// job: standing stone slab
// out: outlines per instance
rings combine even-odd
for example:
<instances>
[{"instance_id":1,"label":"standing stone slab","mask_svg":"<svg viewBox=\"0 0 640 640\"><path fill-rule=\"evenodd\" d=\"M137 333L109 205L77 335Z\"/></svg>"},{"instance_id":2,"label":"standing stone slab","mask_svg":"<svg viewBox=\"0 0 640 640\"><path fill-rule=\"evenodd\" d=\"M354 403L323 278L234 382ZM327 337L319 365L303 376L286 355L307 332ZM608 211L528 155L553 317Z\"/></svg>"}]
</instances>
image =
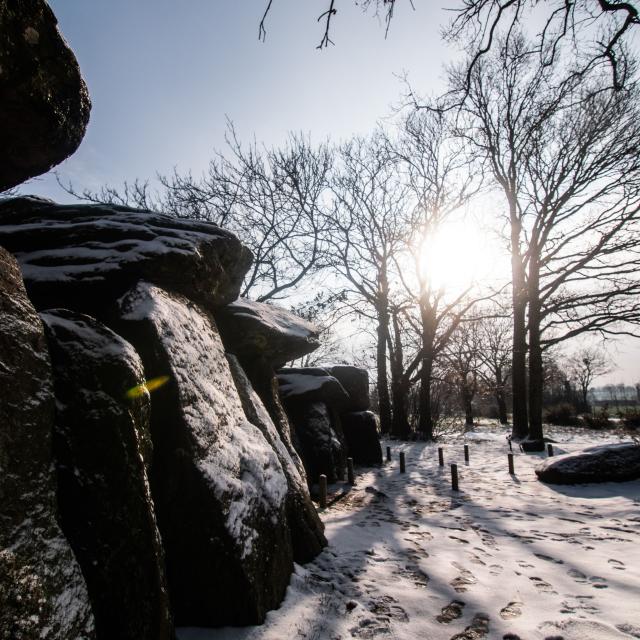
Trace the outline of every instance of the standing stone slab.
<instances>
[{"instance_id":1,"label":"standing stone slab","mask_svg":"<svg viewBox=\"0 0 640 640\"><path fill-rule=\"evenodd\" d=\"M302 465L296 452L292 455L282 439L267 410L249 380L236 357L228 354L230 367L247 420L259 428L277 455L281 463L288 482L287 505L287 515L291 533L294 562L306 563L315 557L327 543L323 531L324 527L310 498L305 476L301 475L297 468Z\"/></svg>"},{"instance_id":2,"label":"standing stone slab","mask_svg":"<svg viewBox=\"0 0 640 640\"><path fill-rule=\"evenodd\" d=\"M348 452L356 464L367 465L382 464L382 450L380 442L378 422L377 417L373 412L366 411L341 414L341 422Z\"/></svg>"},{"instance_id":3,"label":"standing stone slab","mask_svg":"<svg viewBox=\"0 0 640 640\"><path fill-rule=\"evenodd\" d=\"M19 184L29 178L43 173L72 154L80 144L88 123L91 104L76 59L58 30L56 17L44 0L0 0L0 150L0 191Z\"/></svg>"},{"instance_id":4,"label":"standing stone slab","mask_svg":"<svg viewBox=\"0 0 640 640\"><path fill-rule=\"evenodd\" d=\"M70 546L60 530L55 515L55 485L51 449L51 433L54 415L54 403L50 363L42 324L26 295L17 263L4 249L0 248L0 640L77 640L94 638L94 623L85 582Z\"/></svg>"},{"instance_id":5,"label":"standing stone slab","mask_svg":"<svg viewBox=\"0 0 640 640\"><path fill-rule=\"evenodd\" d=\"M77 557L86 580L95 615L97 638L101 640L170 640L173 636L164 568L164 556L156 523L145 463L151 459L149 428L150 400L144 382L142 363L132 346L93 318L66 310L52 310L42 314L53 364L56 411L53 446L58 474L58 499L61 526Z\"/></svg>"},{"instance_id":6,"label":"standing stone slab","mask_svg":"<svg viewBox=\"0 0 640 640\"><path fill-rule=\"evenodd\" d=\"M152 393L152 436L154 451L152 470L152 491L165 550L169 585L177 626L249 625L262 622L268 610L277 607L283 598L293 566L291 542L286 514L287 479L279 459L259 429L246 420L215 324L207 313L183 297L142 282L121 300L122 320L120 330L142 355L147 380L166 376L169 382Z\"/></svg>"}]
</instances>

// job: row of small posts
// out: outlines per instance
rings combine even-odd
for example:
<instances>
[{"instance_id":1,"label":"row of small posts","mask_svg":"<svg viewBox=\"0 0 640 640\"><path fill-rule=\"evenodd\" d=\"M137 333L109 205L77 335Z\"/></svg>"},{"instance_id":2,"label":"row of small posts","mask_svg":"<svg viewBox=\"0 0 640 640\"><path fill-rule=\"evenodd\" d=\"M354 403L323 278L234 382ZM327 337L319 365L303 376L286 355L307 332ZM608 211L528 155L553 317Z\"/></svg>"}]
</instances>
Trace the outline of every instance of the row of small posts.
<instances>
[{"instance_id":1,"label":"row of small posts","mask_svg":"<svg viewBox=\"0 0 640 640\"><path fill-rule=\"evenodd\" d=\"M324 509L327 505L327 496L328 492L327 483L327 477L324 473L319 476L319 497L320 507ZM349 457L347 460L347 474L348 482L351 486L355 484L355 479L353 458Z\"/></svg>"},{"instance_id":2,"label":"row of small posts","mask_svg":"<svg viewBox=\"0 0 640 640\"><path fill-rule=\"evenodd\" d=\"M319 476L319 491L320 507L324 509L327 505L327 477L324 473ZM451 471L451 483L453 491L459 491L458 469L457 464L453 463L450 465ZM348 484L355 485L355 479L353 458L349 457L347 460L347 468ZM508 471L510 475L515 475L514 458L511 440L509 440L508 467ZM406 458L404 452L400 452L399 457L400 473L406 473ZM444 467L444 455L442 447L438 447L438 456L439 466ZM464 443L464 459L467 464L469 461L469 445ZM549 457L554 455L553 447L551 443L547 443L547 453ZM391 462L391 447L386 446L386 458L387 462Z\"/></svg>"},{"instance_id":3,"label":"row of small posts","mask_svg":"<svg viewBox=\"0 0 640 640\"><path fill-rule=\"evenodd\" d=\"M453 491L459 491L458 465L454 463L450 464L451 472L451 483ZM508 471L510 475L515 475L514 458L512 451L511 439L509 442L510 453L508 453ZM400 473L405 473L406 469L406 460L404 452L399 452ZM444 455L442 447L438 447L438 456L439 466L444 467ZM467 464L469 461L469 445L464 443L464 459ZM553 447L551 443L547 443L547 453L549 457L554 455ZM386 452L387 462L391 462L391 448L387 445Z\"/></svg>"}]
</instances>

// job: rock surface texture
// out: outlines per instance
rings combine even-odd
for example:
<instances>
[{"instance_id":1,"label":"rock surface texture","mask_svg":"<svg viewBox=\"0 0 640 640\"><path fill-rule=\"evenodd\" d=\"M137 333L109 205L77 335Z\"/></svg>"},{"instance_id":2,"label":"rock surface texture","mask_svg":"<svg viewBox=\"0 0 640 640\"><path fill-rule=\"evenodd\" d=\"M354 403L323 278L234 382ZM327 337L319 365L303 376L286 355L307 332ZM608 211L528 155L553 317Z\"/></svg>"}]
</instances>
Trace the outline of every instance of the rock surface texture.
<instances>
[{"instance_id":1,"label":"rock surface texture","mask_svg":"<svg viewBox=\"0 0 640 640\"><path fill-rule=\"evenodd\" d=\"M87 126L91 107L88 92L75 57L58 31L56 18L45 0L0 0L0 150L0 191L19 184L29 178L45 172L72 154L80 144Z\"/></svg>"},{"instance_id":2,"label":"rock surface texture","mask_svg":"<svg viewBox=\"0 0 640 640\"><path fill-rule=\"evenodd\" d=\"M357 412L366 411L370 408L369 385L369 378L367 370L355 366L347 365L333 365L325 368L329 374L338 380L349 396L350 401L347 410L351 412Z\"/></svg>"},{"instance_id":3,"label":"rock surface texture","mask_svg":"<svg viewBox=\"0 0 640 640\"><path fill-rule=\"evenodd\" d=\"M294 562L305 563L315 557L327 543L323 531L323 525L310 499L306 482L306 476L302 475L299 470L301 463L296 452L292 454L282 440L276 427L260 398L253 388L246 374L235 356L229 355L228 358L230 367L247 419L261 431L280 460L288 485L287 501L286 505L288 522L290 527Z\"/></svg>"},{"instance_id":4,"label":"rock surface texture","mask_svg":"<svg viewBox=\"0 0 640 640\"><path fill-rule=\"evenodd\" d=\"M51 368L42 324L26 295L17 262L0 247L0 465L0 639L5 640L74 640L94 638L94 624L85 582L71 549L56 521L56 483L52 467L51 442L54 408Z\"/></svg>"},{"instance_id":5,"label":"rock surface texture","mask_svg":"<svg viewBox=\"0 0 640 640\"><path fill-rule=\"evenodd\" d=\"M319 474L325 474L330 483L344 477L346 457L351 456L357 464L377 464L382 462L382 454L375 415L363 409L369 407L368 376L367 371L347 364L322 367L282 368L277 371L280 395L292 427L292 439L303 461L310 485L317 483Z\"/></svg>"},{"instance_id":6,"label":"rock surface texture","mask_svg":"<svg viewBox=\"0 0 640 640\"><path fill-rule=\"evenodd\" d=\"M365 465L381 464L383 460L378 428L377 416L373 412L367 411L345 413L341 417L341 423L348 452L356 464Z\"/></svg>"},{"instance_id":7,"label":"rock surface texture","mask_svg":"<svg viewBox=\"0 0 640 640\"><path fill-rule=\"evenodd\" d=\"M242 360L259 358L276 367L314 351L319 346L318 329L312 324L277 306L244 299L238 299L217 311L216 319L228 350Z\"/></svg>"},{"instance_id":8,"label":"rock surface texture","mask_svg":"<svg viewBox=\"0 0 640 640\"><path fill-rule=\"evenodd\" d=\"M185 298L141 282L121 300L122 322L120 330L141 355L148 380L166 376L169 382L152 393L151 431L154 449L151 481L160 531L165 549L168 581L177 626L243 625L262 622L267 611L280 604L292 570L292 549L286 511L288 482L280 460L259 428L247 421L215 324L209 314Z\"/></svg>"},{"instance_id":9,"label":"rock surface texture","mask_svg":"<svg viewBox=\"0 0 640 640\"><path fill-rule=\"evenodd\" d=\"M150 397L145 387L142 363L132 346L94 319L65 309L42 313L53 365L56 412L53 446L58 478L58 499L61 526L82 568L91 599L98 640L170 640L173 636L164 568L164 556L156 522L145 465L152 459L149 429Z\"/></svg>"},{"instance_id":10,"label":"rock surface texture","mask_svg":"<svg viewBox=\"0 0 640 640\"><path fill-rule=\"evenodd\" d=\"M234 235L210 223L178 219L155 213L108 205L60 205L32 196L0 201L0 243L18 258L30 298L38 309L64 307L102 318L108 311L108 306L141 279L149 280L170 291L183 294L195 302L210 307L223 305L237 297L242 279L251 259L251 254Z\"/></svg>"},{"instance_id":11,"label":"rock surface texture","mask_svg":"<svg viewBox=\"0 0 640 640\"><path fill-rule=\"evenodd\" d=\"M640 479L640 444L626 442L590 447L578 452L548 458L534 471L540 480L552 484L571 484L586 483L619 482Z\"/></svg>"}]
</instances>

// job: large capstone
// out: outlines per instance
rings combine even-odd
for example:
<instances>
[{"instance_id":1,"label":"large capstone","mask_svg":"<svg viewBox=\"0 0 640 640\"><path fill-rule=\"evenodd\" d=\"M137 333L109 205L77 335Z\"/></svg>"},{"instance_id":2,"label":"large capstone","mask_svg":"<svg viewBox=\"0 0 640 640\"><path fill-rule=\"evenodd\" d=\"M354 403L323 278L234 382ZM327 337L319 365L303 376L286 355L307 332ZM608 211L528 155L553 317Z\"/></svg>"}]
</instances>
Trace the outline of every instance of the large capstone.
<instances>
[{"instance_id":1,"label":"large capstone","mask_svg":"<svg viewBox=\"0 0 640 640\"><path fill-rule=\"evenodd\" d=\"M51 448L51 434L54 417L54 401L51 368L42 323L26 295L17 261L0 247L0 640L73 640L94 638L94 624L87 589L79 566L56 520L55 480Z\"/></svg>"},{"instance_id":2,"label":"large capstone","mask_svg":"<svg viewBox=\"0 0 640 640\"><path fill-rule=\"evenodd\" d=\"M77 149L83 137L88 123L91 106L87 89L81 75L77 61L58 30L56 17L44 0L0 0L0 191L19 184L29 178L43 173L69 156Z\"/></svg>"},{"instance_id":3,"label":"large capstone","mask_svg":"<svg viewBox=\"0 0 640 640\"><path fill-rule=\"evenodd\" d=\"M117 206L86 204L60 205L33 196L0 201L0 242L18 258L30 298L38 309L65 307L100 318L107 316L111 305L142 278L210 308L225 304L236 298L243 278L251 259L251 253L233 234L207 222L179 219L156 213Z\"/></svg>"},{"instance_id":4,"label":"large capstone","mask_svg":"<svg viewBox=\"0 0 640 640\"><path fill-rule=\"evenodd\" d=\"M303 368L282 368L277 371L277 375L281 398L287 407L292 404L308 404L316 402L322 402L338 413L342 413L348 409L351 401L348 393L338 380L329 373L327 369L321 368L305 367Z\"/></svg>"},{"instance_id":5,"label":"large capstone","mask_svg":"<svg viewBox=\"0 0 640 640\"><path fill-rule=\"evenodd\" d=\"M292 453L282 440L280 434L258 394L253 388L246 374L235 356L229 354L228 359L247 420L260 429L279 459L288 482L287 505L287 513L291 534L295 562L306 563L317 555L326 544L326 539L323 532L324 527L311 501L306 481L306 475L302 475L299 470L302 465L296 451Z\"/></svg>"},{"instance_id":6,"label":"large capstone","mask_svg":"<svg viewBox=\"0 0 640 640\"><path fill-rule=\"evenodd\" d=\"M216 319L228 351L243 360L260 358L276 367L314 351L319 345L319 331L316 326L286 310L271 304L262 303L241 298L219 309L216 313Z\"/></svg>"},{"instance_id":7,"label":"large capstone","mask_svg":"<svg viewBox=\"0 0 640 640\"><path fill-rule=\"evenodd\" d=\"M535 471L539 480L552 484L565 484L619 482L640 479L640 444L633 442L626 442L590 447L578 452L547 458Z\"/></svg>"},{"instance_id":8,"label":"large capstone","mask_svg":"<svg viewBox=\"0 0 640 640\"><path fill-rule=\"evenodd\" d=\"M58 475L58 500L61 526L82 568L92 602L98 640L169 640L173 637L164 566L164 558L146 471L152 455L149 431L150 402L140 359L131 345L93 318L66 310L53 310L40 314L44 321L53 365L56 412L53 447Z\"/></svg>"},{"instance_id":9,"label":"large capstone","mask_svg":"<svg viewBox=\"0 0 640 640\"><path fill-rule=\"evenodd\" d=\"M149 386L158 386L152 393L151 431L154 448L151 481L160 532L165 547L168 582L177 626L208 626L260 624L268 610L280 605L294 564L286 508L288 482L280 460L259 428L247 420L214 321L208 313L184 297L141 282L121 300L122 320L118 331L132 343L142 358Z\"/></svg>"}]
</instances>

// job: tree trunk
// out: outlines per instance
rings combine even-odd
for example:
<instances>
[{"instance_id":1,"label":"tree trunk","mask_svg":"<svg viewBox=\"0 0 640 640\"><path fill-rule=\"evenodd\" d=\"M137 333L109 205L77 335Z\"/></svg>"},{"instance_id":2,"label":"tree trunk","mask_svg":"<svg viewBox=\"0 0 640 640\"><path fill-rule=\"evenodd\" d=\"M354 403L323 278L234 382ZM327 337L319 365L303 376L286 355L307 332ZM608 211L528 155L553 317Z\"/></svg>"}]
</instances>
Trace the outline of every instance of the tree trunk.
<instances>
[{"instance_id":1,"label":"tree trunk","mask_svg":"<svg viewBox=\"0 0 640 640\"><path fill-rule=\"evenodd\" d=\"M409 389L409 383L404 374L404 362L401 331L396 313L392 314L392 321L394 332L394 347L390 359L391 363L392 417L391 433L394 437L405 440L408 439L410 431L407 408L407 400Z\"/></svg>"},{"instance_id":2,"label":"tree trunk","mask_svg":"<svg viewBox=\"0 0 640 640\"><path fill-rule=\"evenodd\" d=\"M387 343L389 328L389 313L386 298L385 298L377 304L377 316L378 320L377 335L377 350L376 355L377 377L378 408L380 420L380 427L383 434L389 434L391 430L391 424L392 420L387 371Z\"/></svg>"},{"instance_id":3,"label":"tree trunk","mask_svg":"<svg viewBox=\"0 0 640 640\"><path fill-rule=\"evenodd\" d=\"M466 381L463 381L462 386L462 393L461 393L464 411L465 413L465 427L473 427L474 423L473 416L473 411L472 404L473 394Z\"/></svg>"},{"instance_id":4,"label":"tree trunk","mask_svg":"<svg viewBox=\"0 0 640 640\"><path fill-rule=\"evenodd\" d=\"M495 373L496 382L495 392L495 396L498 408L498 413L500 424L504 425L508 424L507 407L505 397L505 393L502 375L502 371L499 367Z\"/></svg>"},{"instance_id":5,"label":"tree trunk","mask_svg":"<svg viewBox=\"0 0 640 640\"><path fill-rule=\"evenodd\" d=\"M542 441L543 437L542 420L543 386L543 372L540 323L539 276L537 259L533 247L530 262L528 286L529 311L529 439L533 440Z\"/></svg>"},{"instance_id":6,"label":"tree trunk","mask_svg":"<svg viewBox=\"0 0 640 640\"><path fill-rule=\"evenodd\" d=\"M425 289L420 298L421 326L421 337L423 356L421 361L419 401L419 422L418 429L422 437L426 440L433 440L433 423L431 389L434 358L435 322L436 311L429 302L427 293Z\"/></svg>"},{"instance_id":7,"label":"tree trunk","mask_svg":"<svg viewBox=\"0 0 640 640\"><path fill-rule=\"evenodd\" d=\"M527 436L528 431L526 367L527 344L526 339L526 314L527 294L524 268L519 248L521 224L513 211L511 221L511 250L512 280L513 324L512 382L513 422L511 435L515 438L523 438ZM514 210L515 205L511 205Z\"/></svg>"}]
</instances>

